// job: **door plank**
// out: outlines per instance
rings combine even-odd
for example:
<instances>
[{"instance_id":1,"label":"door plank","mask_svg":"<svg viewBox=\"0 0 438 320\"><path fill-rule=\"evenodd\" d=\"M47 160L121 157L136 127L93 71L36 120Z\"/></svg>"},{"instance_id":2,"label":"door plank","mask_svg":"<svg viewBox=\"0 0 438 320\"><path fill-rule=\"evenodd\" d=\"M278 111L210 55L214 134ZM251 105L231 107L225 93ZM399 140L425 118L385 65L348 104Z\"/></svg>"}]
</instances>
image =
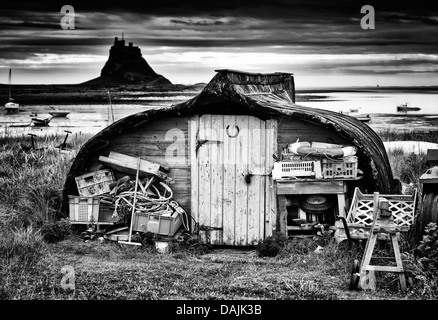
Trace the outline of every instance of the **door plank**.
<instances>
[{"instance_id":1,"label":"door plank","mask_svg":"<svg viewBox=\"0 0 438 320\"><path fill-rule=\"evenodd\" d=\"M199 215L198 206L199 202L198 193L199 187L198 182L198 170L197 155L195 151L197 138L196 136L198 128L199 120L199 116L195 116L191 119L189 128L190 150L191 177L191 214L195 221L199 222ZM191 230L193 233L195 225L192 220L191 223Z\"/></svg>"},{"instance_id":2,"label":"door plank","mask_svg":"<svg viewBox=\"0 0 438 320\"><path fill-rule=\"evenodd\" d=\"M247 243L252 245L257 244L257 240L259 236L260 222L259 216L264 211L264 207L261 212L260 199L264 198L261 192L261 182L264 176L260 175L264 173L264 166L260 165L261 159L261 128L260 130L261 121L257 118L253 117L249 117L249 123L248 128L249 132L248 139L248 146L249 150L248 154L249 158L248 166L248 170L255 175L251 176L251 179L248 185L248 239Z\"/></svg>"},{"instance_id":3,"label":"door plank","mask_svg":"<svg viewBox=\"0 0 438 320\"><path fill-rule=\"evenodd\" d=\"M266 218L266 203L267 197L265 187L269 177L267 176L262 176L260 182L259 189L260 197L259 201L260 205L259 206L260 210L259 217L259 230L258 237L259 241L264 239ZM259 167L263 170L266 175L269 171L267 164L267 160L266 145L267 141L266 128L266 122L261 120L260 127L261 131L260 132L260 163Z\"/></svg>"},{"instance_id":4,"label":"door plank","mask_svg":"<svg viewBox=\"0 0 438 320\"><path fill-rule=\"evenodd\" d=\"M211 191L210 188L211 181L210 170L210 155L209 151L210 144L204 144L198 147L199 178L199 223L200 227L210 226L211 221L210 218L210 207L211 209L210 196ZM200 117L200 128L199 133L198 140L209 140L209 133L211 126L211 115L206 114ZM206 239L206 242L209 243L209 239Z\"/></svg>"},{"instance_id":5,"label":"door plank","mask_svg":"<svg viewBox=\"0 0 438 320\"><path fill-rule=\"evenodd\" d=\"M211 171L211 192L210 196L211 208L211 226L217 228L222 228L222 220L223 210L222 206L223 186L223 153L224 143L212 143L208 146L210 147ZM224 115L212 115L211 124L212 131L211 134L211 141L223 141L223 137ZM211 244L220 245L222 244L222 230L212 230L210 234L211 236Z\"/></svg>"},{"instance_id":6,"label":"door plank","mask_svg":"<svg viewBox=\"0 0 438 320\"><path fill-rule=\"evenodd\" d=\"M235 164L236 156L236 138L231 138L224 132L224 168L223 201L223 242L227 245L235 245L235 180L236 168ZM233 127L236 125L236 116L230 115L224 115L224 129L228 126Z\"/></svg>"},{"instance_id":7,"label":"door plank","mask_svg":"<svg viewBox=\"0 0 438 320\"><path fill-rule=\"evenodd\" d=\"M248 156L249 152L248 147L248 128L249 116L237 116L236 121L236 125L241 129L235 139L237 144L236 153L236 172L235 179L236 189L235 194L236 210L235 208L236 216L236 234L235 236L237 245L247 245L248 237L248 185L245 181L245 176L248 172Z\"/></svg>"},{"instance_id":8,"label":"door plank","mask_svg":"<svg viewBox=\"0 0 438 320\"><path fill-rule=\"evenodd\" d=\"M265 211L266 218L265 231L264 237L271 236L275 227L276 215L276 208L277 204L276 201L276 195L272 175L267 177L265 185L266 204ZM266 165L267 174L268 173L272 174L274 160L272 155L276 153L277 147L277 120L268 120L266 123Z\"/></svg>"}]
</instances>

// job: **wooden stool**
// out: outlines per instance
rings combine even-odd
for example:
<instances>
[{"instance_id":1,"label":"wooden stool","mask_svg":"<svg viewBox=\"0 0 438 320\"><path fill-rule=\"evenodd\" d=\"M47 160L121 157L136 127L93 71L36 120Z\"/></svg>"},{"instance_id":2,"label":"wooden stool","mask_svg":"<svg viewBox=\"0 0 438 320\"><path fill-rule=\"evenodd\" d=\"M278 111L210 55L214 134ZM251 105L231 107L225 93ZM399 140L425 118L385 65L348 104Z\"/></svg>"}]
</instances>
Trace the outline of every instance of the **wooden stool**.
<instances>
[{"instance_id":1,"label":"wooden stool","mask_svg":"<svg viewBox=\"0 0 438 320\"><path fill-rule=\"evenodd\" d=\"M397 225L393 221L392 213L389 209L389 201L384 198L379 198L379 193L375 191L373 199L373 221L370 232L370 236L367 242L362 260L358 271L359 279L358 288L376 290L374 271L378 271L398 273L401 289L406 290L407 289L404 271L398 241L398 235L399 231L396 229ZM383 266L371 265L370 263L377 239L379 233L385 233L389 235L393 247L396 265L397 266Z\"/></svg>"}]
</instances>

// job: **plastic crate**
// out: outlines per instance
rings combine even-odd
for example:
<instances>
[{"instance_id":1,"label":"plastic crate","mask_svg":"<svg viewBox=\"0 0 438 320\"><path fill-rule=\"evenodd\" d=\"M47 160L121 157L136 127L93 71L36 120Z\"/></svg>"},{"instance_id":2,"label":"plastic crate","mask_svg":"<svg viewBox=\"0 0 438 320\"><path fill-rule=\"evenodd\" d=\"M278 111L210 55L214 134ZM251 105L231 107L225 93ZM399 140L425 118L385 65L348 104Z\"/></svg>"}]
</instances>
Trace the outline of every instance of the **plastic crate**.
<instances>
[{"instance_id":1,"label":"plastic crate","mask_svg":"<svg viewBox=\"0 0 438 320\"><path fill-rule=\"evenodd\" d=\"M323 178L356 178L357 176L358 160L357 156L351 156L349 157L342 158L338 160L334 159L328 159L326 158L322 159L322 174Z\"/></svg>"},{"instance_id":2,"label":"plastic crate","mask_svg":"<svg viewBox=\"0 0 438 320\"><path fill-rule=\"evenodd\" d=\"M99 224L112 224L117 222L120 218L113 218L112 215L114 211L114 206L111 206L101 203L99 198L90 197L74 196L69 196L69 214L70 222L74 224L76 223Z\"/></svg>"},{"instance_id":3,"label":"plastic crate","mask_svg":"<svg viewBox=\"0 0 438 320\"><path fill-rule=\"evenodd\" d=\"M322 177L321 166L321 161L297 161L291 162L281 161L274 163L274 167L272 173L273 179L279 179L293 177L311 177L320 178Z\"/></svg>"},{"instance_id":4,"label":"plastic crate","mask_svg":"<svg viewBox=\"0 0 438 320\"><path fill-rule=\"evenodd\" d=\"M75 178L78 190L80 196L90 196L103 194L111 191L109 185L114 182L114 176L112 171L107 169L97 171L93 172L83 175L76 177Z\"/></svg>"},{"instance_id":5,"label":"plastic crate","mask_svg":"<svg viewBox=\"0 0 438 320\"><path fill-rule=\"evenodd\" d=\"M73 196L69 196L69 213L70 221L73 223L77 222L82 223L95 223L98 221L99 211L99 199L91 197Z\"/></svg>"},{"instance_id":6,"label":"plastic crate","mask_svg":"<svg viewBox=\"0 0 438 320\"><path fill-rule=\"evenodd\" d=\"M298 155L291 153L290 153L283 151L281 154L281 161L290 162L312 161L320 161L321 157L317 156L307 155Z\"/></svg>"},{"instance_id":7,"label":"plastic crate","mask_svg":"<svg viewBox=\"0 0 438 320\"><path fill-rule=\"evenodd\" d=\"M180 214L174 211L172 214L146 213L136 212L133 227L133 231L146 232L150 232L162 235L173 236L177 232L180 227L182 223L182 218Z\"/></svg>"}]
</instances>

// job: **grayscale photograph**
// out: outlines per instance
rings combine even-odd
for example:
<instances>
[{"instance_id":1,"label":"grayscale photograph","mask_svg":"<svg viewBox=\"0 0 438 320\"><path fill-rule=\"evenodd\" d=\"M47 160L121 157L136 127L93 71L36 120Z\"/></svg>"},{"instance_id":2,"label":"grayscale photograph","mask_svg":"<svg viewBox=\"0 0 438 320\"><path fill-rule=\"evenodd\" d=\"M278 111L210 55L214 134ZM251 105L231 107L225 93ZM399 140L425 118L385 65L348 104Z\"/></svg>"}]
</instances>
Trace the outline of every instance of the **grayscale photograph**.
<instances>
[{"instance_id":1,"label":"grayscale photograph","mask_svg":"<svg viewBox=\"0 0 438 320\"><path fill-rule=\"evenodd\" d=\"M289 300L411 300L437 300L438 290L438 2L276 0L234 1L77 1L64 2L19 0L0 4L0 300L160 300L154 308L166 320L187 316L224 319L243 316L262 319L294 308Z\"/></svg>"}]
</instances>

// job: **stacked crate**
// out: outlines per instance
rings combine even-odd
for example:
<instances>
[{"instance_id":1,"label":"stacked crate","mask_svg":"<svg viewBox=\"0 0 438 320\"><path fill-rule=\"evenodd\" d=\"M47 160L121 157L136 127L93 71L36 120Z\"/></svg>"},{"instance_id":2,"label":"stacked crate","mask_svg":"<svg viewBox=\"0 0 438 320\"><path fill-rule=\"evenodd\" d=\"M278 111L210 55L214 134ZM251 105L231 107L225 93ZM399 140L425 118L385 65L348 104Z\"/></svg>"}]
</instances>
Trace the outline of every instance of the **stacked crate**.
<instances>
[{"instance_id":1,"label":"stacked crate","mask_svg":"<svg viewBox=\"0 0 438 320\"><path fill-rule=\"evenodd\" d=\"M71 223L81 224L100 223L107 224L116 222L115 219L108 216L108 210L101 204L100 199L95 196L110 192L110 184L114 182L114 176L111 170L104 169L79 176L75 178L79 194L79 196L69 195L69 215Z\"/></svg>"}]
</instances>

